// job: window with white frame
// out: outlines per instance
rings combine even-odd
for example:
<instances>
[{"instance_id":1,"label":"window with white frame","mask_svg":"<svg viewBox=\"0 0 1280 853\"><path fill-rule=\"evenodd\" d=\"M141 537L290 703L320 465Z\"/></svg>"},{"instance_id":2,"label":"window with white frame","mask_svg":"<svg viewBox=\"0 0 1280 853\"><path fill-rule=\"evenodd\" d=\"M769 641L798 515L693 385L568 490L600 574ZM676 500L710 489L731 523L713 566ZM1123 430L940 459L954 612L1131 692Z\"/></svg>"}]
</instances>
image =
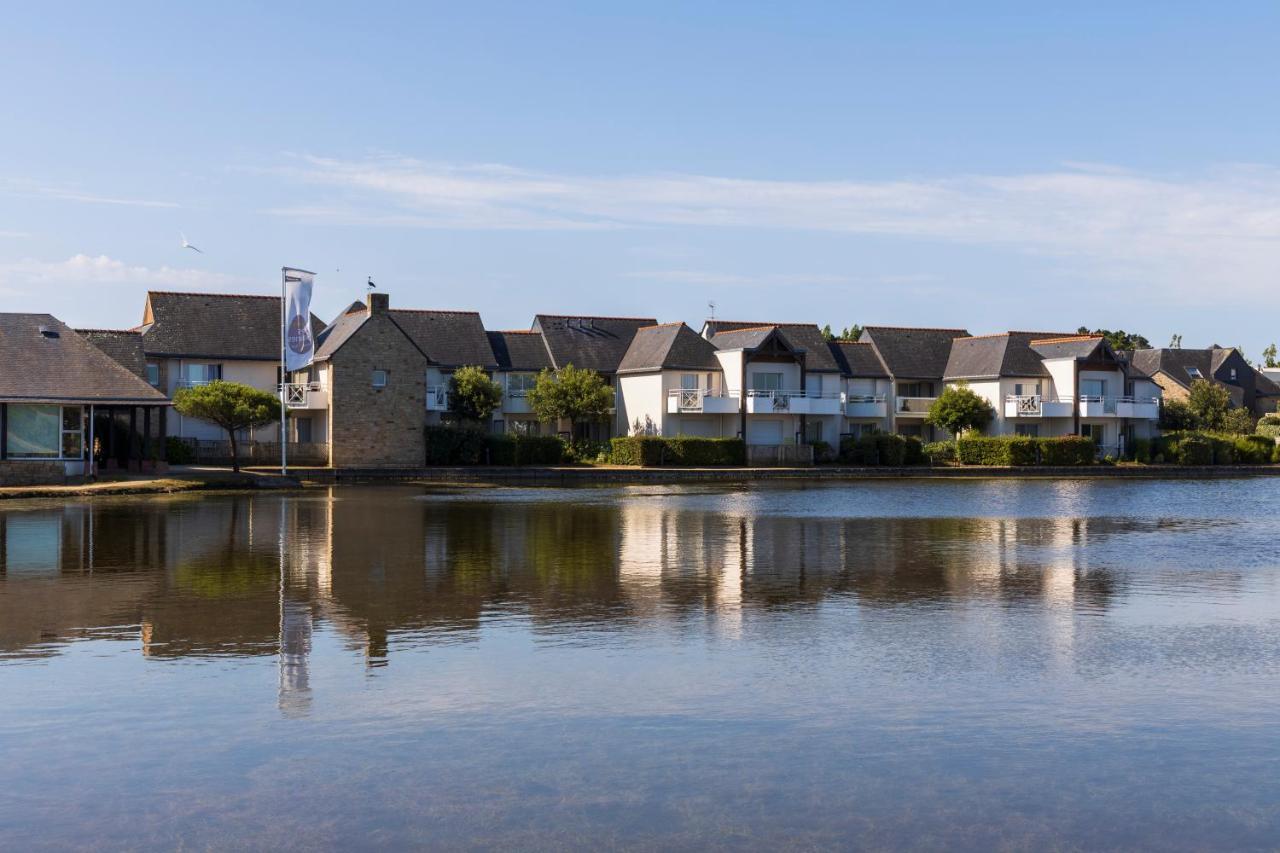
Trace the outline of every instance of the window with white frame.
<instances>
[{"instance_id":1,"label":"window with white frame","mask_svg":"<svg viewBox=\"0 0 1280 853\"><path fill-rule=\"evenodd\" d=\"M184 383L193 386L201 385L222 379L222 365L215 363L194 363L188 362L183 364L181 374Z\"/></svg>"},{"instance_id":2,"label":"window with white frame","mask_svg":"<svg viewBox=\"0 0 1280 853\"><path fill-rule=\"evenodd\" d=\"M384 369L373 369L371 376L371 386L376 389L381 389L386 387L388 382L388 371Z\"/></svg>"},{"instance_id":3,"label":"window with white frame","mask_svg":"<svg viewBox=\"0 0 1280 853\"><path fill-rule=\"evenodd\" d=\"M79 459L83 457L84 414L82 406L69 406L22 404L9 404L6 424L7 457L15 459Z\"/></svg>"},{"instance_id":4,"label":"window with white frame","mask_svg":"<svg viewBox=\"0 0 1280 853\"><path fill-rule=\"evenodd\" d=\"M779 372L757 372L752 374L752 390L757 391L777 391L782 389L783 377L783 373Z\"/></svg>"},{"instance_id":5,"label":"window with white frame","mask_svg":"<svg viewBox=\"0 0 1280 853\"><path fill-rule=\"evenodd\" d=\"M1014 388L1014 395L1018 397L1029 396L1041 396L1041 383L1037 382L1033 384L1029 383L1015 383Z\"/></svg>"},{"instance_id":6,"label":"window with white frame","mask_svg":"<svg viewBox=\"0 0 1280 853\"><path fill-rule=\"evenodd\" d=\"M688 373L686 374L681 374L680 380L681 382L680 386L682 390L699 390L699 374Z\"/></svg>"}]
</instances>

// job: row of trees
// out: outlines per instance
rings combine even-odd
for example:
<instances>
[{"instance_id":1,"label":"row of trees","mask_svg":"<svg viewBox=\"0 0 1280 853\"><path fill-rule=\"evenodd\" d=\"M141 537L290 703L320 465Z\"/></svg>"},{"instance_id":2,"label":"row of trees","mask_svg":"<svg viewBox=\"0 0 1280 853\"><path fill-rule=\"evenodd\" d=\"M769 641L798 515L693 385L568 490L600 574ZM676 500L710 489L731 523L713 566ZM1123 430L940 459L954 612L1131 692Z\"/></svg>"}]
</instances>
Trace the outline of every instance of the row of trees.
<instances>
[{"instance_id":1,"label":"row of trees","mask_svg":"<svg viewBox=\"0 0 1280 853\"><path fill-rule=\"evenodd\" d=\"M572 434L577 435L577 425L605 419L614 405L614 390L594 370L577 368L570 364L558 371L542 370L536 378L534 387L528 391L528 401L533 414L542 422L570 421ZM485 424L501 404L503 391L500 385L492 380L481 367L467 366L456 370L450 381L450 410L460 421Z\"/></svg>"},{"instance_id":2,"label":"row of trees","mask_svg":"<svg viewBox=\"0 0 1280 853\"><path fill-rule=\"evenodd\" d=\"M1193 380L1186 400L1166 399L1161 408L1160 428L1165 431L1182 430L1204 430L1234 434L1248 434L1254 432L1256 422L1251 412L1243 407L1233 407L1230 395L1226 388L1204 379Z\"/></svg>"}]
</instances>

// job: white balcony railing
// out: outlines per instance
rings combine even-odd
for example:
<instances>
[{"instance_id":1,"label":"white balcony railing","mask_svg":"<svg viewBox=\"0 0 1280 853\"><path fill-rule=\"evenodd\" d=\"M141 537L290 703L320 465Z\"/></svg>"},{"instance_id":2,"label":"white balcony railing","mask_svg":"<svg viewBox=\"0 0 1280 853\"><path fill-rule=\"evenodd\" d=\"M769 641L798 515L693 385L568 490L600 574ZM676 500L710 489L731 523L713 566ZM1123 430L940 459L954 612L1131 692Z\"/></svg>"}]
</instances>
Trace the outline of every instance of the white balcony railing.
<instances>
[{"instance_id":1,"label":"white balcony railing","mask_svg":"<svg viewBox=\"0 0 1280 853\"><path fill-rule=\"evenodd\" d=\"M845 397L845 414L850 417L884 417L887 413L887 407L886 396L882 394L860 395L850 394Z\"/></svg>"},{"instance_id":2,"label":"white balcony railing","mask_svg":"<svg viewBox=\"0 0 1280 853\"><path fill-rule=\"evenodd\" d=\"M306 382L304 383L289 383L282 386L277 384L277 392L283 390L285 407L291 409L306 409L325 408L327 397L319 382Z\"/></svg>"},{"instance_id":3,"label":"white balcony railing","mask_svg":"<svg viewBox=\"0 0 1280 853\"><path fill-rule=\"evenodd\" d=\"M839 414L844 398L842 392L814 392L803 390L780 390L748 390L747 395L747 412L761 414L767 413L812 414Z\"/></svg>"},{"instance_id":4,"label":"white balcony railing","mask_svg":"<svg viewBox=\"0 0 1280 853\"><path fill-rule=\"evenodd\" d=\"M219 380L215 379L202 379L180 378L175 383L177 388L192 388L204 386Z\"/></svg>"},{"instance_id":5,"label":"white balcony railing","mask_svg":"<svg viewBox=\"0 0 1280 853\"><path fill-rule=\"evenodd\" d=\"M672 389L668 392L667 405L668 413L732 414L739 412L740 396L737 392L719 392L712 389Z\"/></svg>"},{"instance_id":6,"label":"white balcony railing","mask_svg":"<svg viewBox=\"0 0 1280 853\"><path fill-rule=\"evenodd\" d=\"M1153 397L1082 395L1077 398L1071 395L1066 395L1050 400L1037 395L1008 395L1005 400L1005 414L1006 418L1025 417L1074 417L1077 409L1082 417L1115 417L1145 419L1157 419L1159 415L1159 398Z\"/></svg>"}]
</instances>

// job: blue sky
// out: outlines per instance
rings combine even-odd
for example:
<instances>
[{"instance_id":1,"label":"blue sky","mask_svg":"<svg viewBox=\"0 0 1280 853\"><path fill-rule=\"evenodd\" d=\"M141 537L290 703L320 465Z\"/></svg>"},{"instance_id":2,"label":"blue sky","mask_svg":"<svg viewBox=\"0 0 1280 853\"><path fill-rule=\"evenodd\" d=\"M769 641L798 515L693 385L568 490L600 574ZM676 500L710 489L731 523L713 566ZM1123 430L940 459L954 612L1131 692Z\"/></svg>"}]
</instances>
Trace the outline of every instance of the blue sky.
<instances>
[{"instance_id":1,"label":"blue sky","mask_svg":"<svg viewBox=\"0 0 1280 853\"><path fill-rule=\"evenodd\" d=\"M272 293L285 263L318 271L316 311L327 317L361 294L370 274L400 307L478 308L491 328L526 327L535 311L638 315L698 323L713 299L721 318L963 326L976 333L1102 326L1140 331L1160 346L1176 331L1187 345L1239 344L1254 358L1275 338L1275 290L1280 262L1279 8L1277 4L621 4L187 5L9 6L0 40L0 115L0 299L7 310L49 310L75 325L124 326L138 322L145 288ZM179 230L206 254L180 249Z\"/></svg>"}]
</instances>

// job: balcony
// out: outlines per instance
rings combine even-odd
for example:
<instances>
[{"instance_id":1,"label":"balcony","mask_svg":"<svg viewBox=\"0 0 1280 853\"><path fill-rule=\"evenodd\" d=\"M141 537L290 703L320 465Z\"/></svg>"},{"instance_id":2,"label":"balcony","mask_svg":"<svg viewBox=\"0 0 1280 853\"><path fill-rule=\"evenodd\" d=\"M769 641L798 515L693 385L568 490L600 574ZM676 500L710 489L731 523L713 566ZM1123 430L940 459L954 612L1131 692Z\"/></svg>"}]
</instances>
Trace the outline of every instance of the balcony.
<instances>
[{"instance_id":1,"label":"balcony","mask_svg":"<svg viewBox=\"0 0 1280 853\"><path fill-rule=\"evenodd\" d=\"M739 412L740 398L736 393L717 393L709 389L673 389L668 392L667 405L667 412L671 414L735 414Z\"/></svg>"},{"instance_id":2,"label":"balcony","mask_svg":"<svg viewBox=\"0 0 1280 853\"><path fill-rule=\"evenodd\" d=\"M845 411L846 416L858 418L884 418L887 413L887 404L885 395L850 395L846 398Z\"/></svg>"},{"instance_id":3,"label":"balcony","mask_svg":"<svg viewBox=\"0 0 1280 853\"><path fill-rule=\"evenodd\" d=\"M502 412L506 414L527 414L533 412L527 396L528 391L522 390L514 390L508 392L505 396L502 405Z\"/></svg>"},{"instance_id":4,"label":"balcony","mask_svg":"<svg viewBox=\"0 0 1280 853\"><path fill-rule=\"evenodd\" d=\"M900 417L925 417L936 400L936 397L897 397L895 401L894 414Z\"/></svg>"},{"instance_id":5,"label":"balcony","mask_svg":"<svg viewBox=\"0 0 1280 853\"><path fill-rule=\"evenodd\" d=\"M426 390L426 411L444 412L449 410L449 388L446 384L441 386L428 386Z\"/></svg>"},{"instance_id":6,"label":"balcony","mask_svg":"<svg viewBox=\"0 0 1280 853\"><path fill-rule=\"evenodd\" d=\"M1048 400L1039 395L1007 395L1004 406L1004 417L1009 418L1016 418L1073 417L1073 404L1070 398L1063 400Z\"/></svg>"},{"instance_id":7,"label":"balcony","mask_svg":"<svg viewBox=\"0 0 1280 853\"><path fill-rule=\"evenodd\" d=\"M1117 417L1117 398L1094 395L1081 395L1078 399L1079 413L1081 417Z\"/></svg>"},{"instance_id":8,"label":"balcony","mask_svg":"<svg viewBox=\"0 0 1280 853\"><path fill-rule=\"evenodd\" d=\"M841 411L843 395L838 392L826 393L811 393L801 390L753 390L747 392L747 414L756 414L838 415Z\"/></svg>"},{"instance_id":9,"label":"balcony","mask_svg":"<svg viewBox=\"0 0 1280 853\"><path fill-rule=\"evenodd\" d=\"M1151 420L1157 420L1159 416L1159 397L1135 397L1125 396L1116 399L1116 413L1118 417Z\"/></svg>"},{"instance_id":10,"label":"balcony","mask_svg":"<svg viewBox=\"0 0 1280 853\"><path fill-rule=\"evenodd\" d=\"M318 381L308 383L290 383L283 386L285 405L288 410L312 410L328 408L328 395L326 390L322 389Z\"/></svg>"}]
</instances>

